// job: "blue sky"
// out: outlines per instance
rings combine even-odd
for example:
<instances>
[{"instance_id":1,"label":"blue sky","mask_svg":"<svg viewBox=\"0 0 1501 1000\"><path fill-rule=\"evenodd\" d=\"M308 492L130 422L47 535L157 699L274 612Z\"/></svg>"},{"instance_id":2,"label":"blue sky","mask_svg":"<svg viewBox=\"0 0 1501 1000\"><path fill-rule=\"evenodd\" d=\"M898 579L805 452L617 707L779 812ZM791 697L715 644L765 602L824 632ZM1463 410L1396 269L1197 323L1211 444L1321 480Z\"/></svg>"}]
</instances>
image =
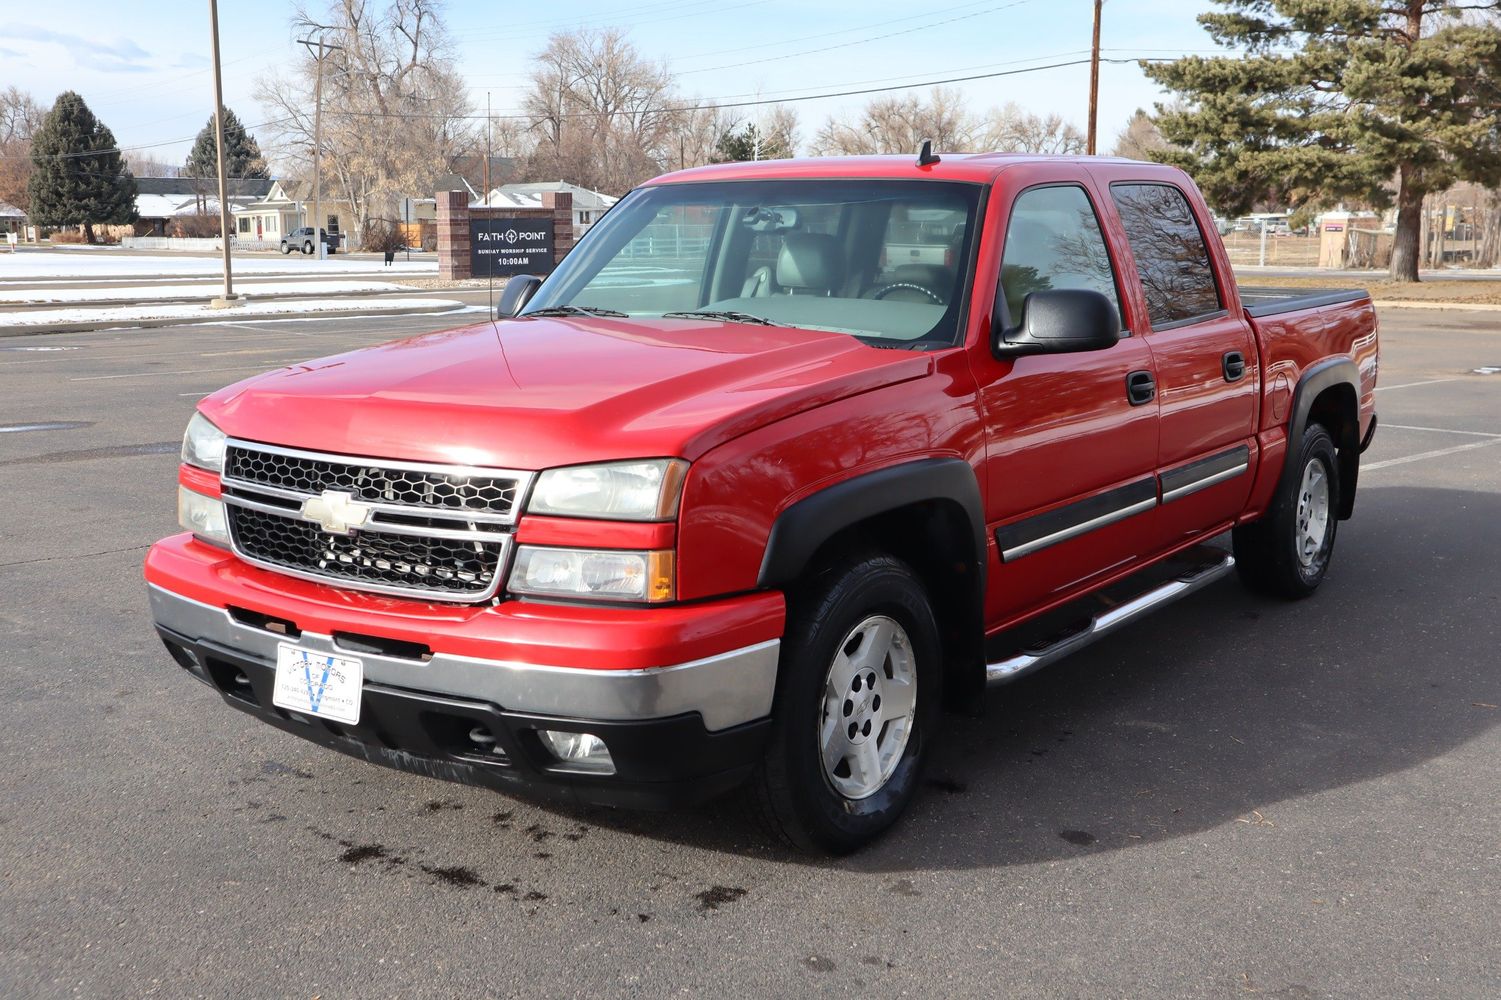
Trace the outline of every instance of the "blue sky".
<instances>
[{"instance_id":1,"label":"blue sky","mask_svg":"<svg viewBox=\"0 0 1501 1000\"><path fill-rule=\"evenodd\" d=\"M832 2L821 0L557 0L545 5L478 0L448 0L446 17L474 105L483 110L487 91L497 112L518 106L529 55L544 46L549 32L574 26L621 26L642 53L669 62L685 95L752 100L937 79L1076 60L1088 55L1091 0L961 0ZM191 138L212 111L207 0L81 0L38 8L8 0L0 5L0 86L17 85L48 105L62 89L78 90L126 147L157 144L149 153L174 163L184 158ZM284 0L219 0L226 103L251 125L266 118L251 96L257 76L293 64L292 4ZM1206 0L1106 0L1102 46L1107 57L1158 57L1213 50L1193 16L1211 6ZM1086 114L1088 66L1079 65L958 84L978 111L1011 100L1037 113L1057 112L1083 127ZM1102 67L1100 133L1106 150L1132 111L1162 97L1134 64L1108 64ZM805 140L827 115L853 113L867 96L797 101Z\"/></svg>"}]
</instances>

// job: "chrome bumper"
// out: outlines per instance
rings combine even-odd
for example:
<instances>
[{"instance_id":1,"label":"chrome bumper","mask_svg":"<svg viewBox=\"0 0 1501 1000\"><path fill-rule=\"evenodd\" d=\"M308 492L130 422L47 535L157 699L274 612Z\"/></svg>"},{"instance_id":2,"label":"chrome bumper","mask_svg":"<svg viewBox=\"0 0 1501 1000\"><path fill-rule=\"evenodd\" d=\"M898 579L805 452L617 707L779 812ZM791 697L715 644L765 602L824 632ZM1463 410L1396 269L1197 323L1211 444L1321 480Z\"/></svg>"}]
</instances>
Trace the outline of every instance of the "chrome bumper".
<instances>
[{"instance_id":1,"label":"chrome bumper","mask_svg":"<svg viewBox=\"0 0 1501 1000\"><path fill-rule=\"evenodd\" d=\"M435 652L428 661L410 660L342 648L332 636L306 631L294 639L235 621L226 611L148 584L152 616L158 625L188 639L227 647L274 665L279 644L291 642L308 649L361 659L367 681L417 691L487 702L513 712L607 721L638 721L698 712L707 731L714 732L770 716L775 686L780 641L772 640L695 661L637 670L597 670L482 659Z\"/></svg>"}]
</instances>

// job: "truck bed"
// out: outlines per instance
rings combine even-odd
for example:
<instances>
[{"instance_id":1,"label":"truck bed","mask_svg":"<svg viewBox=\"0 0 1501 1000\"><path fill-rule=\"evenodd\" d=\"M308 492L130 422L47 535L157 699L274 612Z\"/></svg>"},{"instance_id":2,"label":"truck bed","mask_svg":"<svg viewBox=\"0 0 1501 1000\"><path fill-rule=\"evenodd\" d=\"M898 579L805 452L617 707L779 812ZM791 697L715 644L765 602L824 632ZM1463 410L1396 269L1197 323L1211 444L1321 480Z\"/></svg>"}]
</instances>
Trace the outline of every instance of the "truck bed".
<instances>
[{"instance_id":1,"label":"truck bed","mask_svg":"<svg viewBox=\"0 0 1501 1000\"><path fill-rule=\"evenodd\" d=\"M1365 289L1314 290L1295 288L1257 287L1240 286L1239 291L1247 314L1253 317L1262 318L1307 309L1361 300L1370 297Z\"/></svg>"}]
</instances>

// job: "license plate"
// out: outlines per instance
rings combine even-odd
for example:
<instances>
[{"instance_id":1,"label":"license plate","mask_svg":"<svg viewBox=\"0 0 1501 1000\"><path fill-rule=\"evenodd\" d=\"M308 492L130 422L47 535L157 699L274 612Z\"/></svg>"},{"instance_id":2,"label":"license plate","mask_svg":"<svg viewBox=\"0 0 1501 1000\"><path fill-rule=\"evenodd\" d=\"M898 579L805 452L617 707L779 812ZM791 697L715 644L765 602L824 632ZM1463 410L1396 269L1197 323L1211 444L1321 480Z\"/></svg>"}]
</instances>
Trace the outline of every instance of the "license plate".
<instances>
[{"instance_id":1,"label":"license plate","mask_svg":"<svg viewBox=\"0 0 1501 1000\"><path fill-rule=\"evenodd\" d=\"M296 713L327 719L350 725L358 724L360 715L363 678L363 665L360 659L337 656L288 644L279 644L273 699L274 705Z\"/></svg>"}]
</instances>

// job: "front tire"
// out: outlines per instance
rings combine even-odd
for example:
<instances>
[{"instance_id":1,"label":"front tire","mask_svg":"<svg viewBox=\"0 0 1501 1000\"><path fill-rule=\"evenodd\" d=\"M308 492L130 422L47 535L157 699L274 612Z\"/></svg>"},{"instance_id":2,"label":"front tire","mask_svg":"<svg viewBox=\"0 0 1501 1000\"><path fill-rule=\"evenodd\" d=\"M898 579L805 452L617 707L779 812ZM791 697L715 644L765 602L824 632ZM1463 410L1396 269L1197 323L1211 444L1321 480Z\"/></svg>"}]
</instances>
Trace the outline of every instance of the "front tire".
<instances>
[{"instance_id":1,"label":"front tire","mask_svg":"<svg viewBox=\"0 0 1501 1000\"><path fill-rule=\"evenodd\" d=\"M280 249L283 255L289 255L291 252L291 247L284 242L280 245Z\"/></svg>"},{"instance_id":2,"label":"front tire","mask_svg":"<svg viewBox=\"0 0 1501 1000\"><path fill-rule=\"evenodd\" d=\"M1337 456L1333 439L1323 425L1311 424L1304 433L1296 462L1279 484L1271 507L1258 521L1237 527L1232 532L1233 550L1240 579L1251 591L1295 600L1309 596L1320 586L1329 569L1336 534L1340 501Z\"/></svg>"},{"instance_id":3,"label":"front tire","mask_svg":"<svg viewBox=\"0 0 1501 1000\"><path fill-rule=\"evenodd\" d=\"M800 593L789 594L788 626L782 649L774 720L767 754L751 785L752 800L771 831L807 852L848 853L874 840L897 820L915 794L937 722L941 700L941 651L937 627L924 586L906 563L882 553L850 558L815 576Z\"/></svg>"}]
</instances>

